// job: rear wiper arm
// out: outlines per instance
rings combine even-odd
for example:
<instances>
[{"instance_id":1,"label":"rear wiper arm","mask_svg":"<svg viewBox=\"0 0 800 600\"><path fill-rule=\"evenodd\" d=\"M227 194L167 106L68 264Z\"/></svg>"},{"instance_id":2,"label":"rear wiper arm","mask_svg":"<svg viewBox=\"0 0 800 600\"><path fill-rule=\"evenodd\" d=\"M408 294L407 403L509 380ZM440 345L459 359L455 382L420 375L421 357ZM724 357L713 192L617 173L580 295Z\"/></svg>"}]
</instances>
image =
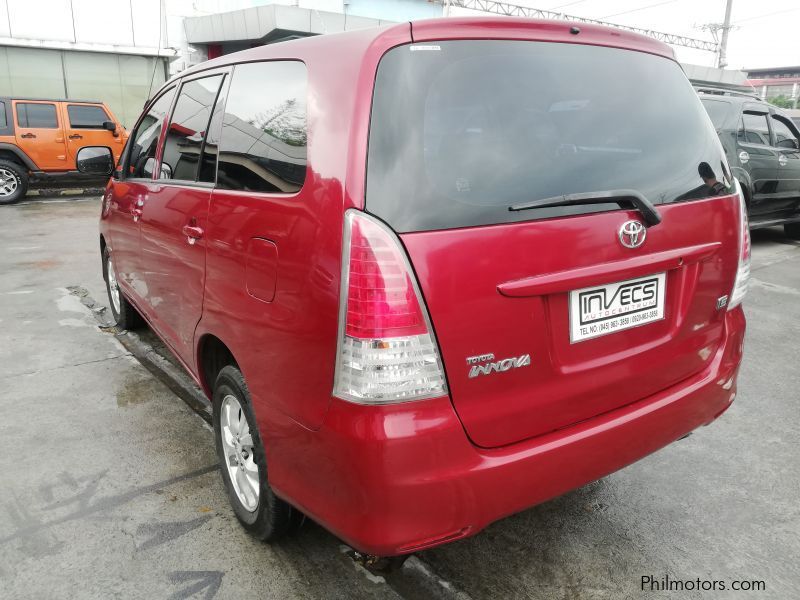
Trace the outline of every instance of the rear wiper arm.
<instances>
[{"instance_id":1,"label":"rear wiper arm","mask_svg":"<svg viewBox=\"0 0 800 600\"><path fill-rule=\"evenodd\" d=\"M633 205L643 216L647 227L661 223L661 215L653 204L640 192L630 189L614 190L571 194L551 197L514 205L508 207L508 211L516 211L563 206L585 205L615 203L621 206L626 205Z\"/></svg>"}]
</instances>

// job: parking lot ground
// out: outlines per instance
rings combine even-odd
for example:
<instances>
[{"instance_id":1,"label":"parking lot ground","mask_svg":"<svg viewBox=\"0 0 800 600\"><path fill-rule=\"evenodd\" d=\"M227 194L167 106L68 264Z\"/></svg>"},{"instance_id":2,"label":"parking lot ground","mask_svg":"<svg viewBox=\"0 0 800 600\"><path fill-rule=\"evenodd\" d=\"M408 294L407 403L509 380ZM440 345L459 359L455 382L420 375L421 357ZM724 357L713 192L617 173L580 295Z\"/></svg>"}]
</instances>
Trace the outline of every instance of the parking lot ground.
<instances>
[{"instance_id":1,"label":"parking lot ground","mask_svg":"<svg viewBox=\"0 0 800 600\"><path fill-rule=\"evenodd\" d=\"M49 202L45 199L0 208L0 470L0 598L461 598L609 599L632 598L796 598L800 592L800 452L796 434L800 426L800 373L800 244L786 240L779 228L753 232L753 285L745 304L748 321L747 347L736 402L717 422L632 466L567 495L501 521L472 538L421 553L398 572L381 578L367 572L344 554L341 542L314 523L307 523L296 537L274 545L257 544L242 531L229 508L218 472L209 425L181 399L187 396L162 376L157 377L135 357L150 345L163 354L152 335L133 337L100 326L107 301L100 270L97 234L98 199ZM665 575L674 580L714 580L726 582L728 590L702 593L641 591L643 575L660 581ZM732 592L733 580L764 581L766 591Z\"/></svg>"}]
</instances>

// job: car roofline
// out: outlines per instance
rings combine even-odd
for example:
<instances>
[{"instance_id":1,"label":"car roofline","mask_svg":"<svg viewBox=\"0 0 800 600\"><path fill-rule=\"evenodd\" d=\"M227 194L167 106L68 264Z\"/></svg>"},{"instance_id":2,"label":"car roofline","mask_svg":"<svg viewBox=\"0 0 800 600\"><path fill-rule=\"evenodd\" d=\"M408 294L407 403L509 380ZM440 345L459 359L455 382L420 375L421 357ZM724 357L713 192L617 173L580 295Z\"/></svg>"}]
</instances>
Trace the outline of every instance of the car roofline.
<instances>
[{"instance_id":1,"label":"car roofline","mask_svg":"<svg viewBox=\"0 0 800 600\"><path fill-rule=\"evenodd\" d=\"M501 39L572 43L613 47L657 55L676 61L674 51L669 45L641 34L608 26L591 23L498 16L467 16L460 17L429 19L399 22L378 27L303 37L264 45L221 56L191 67L173 76L161 85L150 95L145 106L164 90L186 77L213 69L228 67L247 62L274 60L304 60L304 56L322 45L335 46L339 43L351 53L357 45L365 49L384 38L391 38L401 34L410 34L410 43L431 38L444 40Z\"/></svg>"},{"instance_id":2,"label":"car roofline","mask_svg":"<svg viewBox=\"0 0 800 600\"><path fill-rule=\"evenodd\" d=\"M101 100L79 99L53 98L29 97L7 96L0 96L0 100L23 101L59 102L76 103L106 104Z\"/></svg>"}]
</instances>

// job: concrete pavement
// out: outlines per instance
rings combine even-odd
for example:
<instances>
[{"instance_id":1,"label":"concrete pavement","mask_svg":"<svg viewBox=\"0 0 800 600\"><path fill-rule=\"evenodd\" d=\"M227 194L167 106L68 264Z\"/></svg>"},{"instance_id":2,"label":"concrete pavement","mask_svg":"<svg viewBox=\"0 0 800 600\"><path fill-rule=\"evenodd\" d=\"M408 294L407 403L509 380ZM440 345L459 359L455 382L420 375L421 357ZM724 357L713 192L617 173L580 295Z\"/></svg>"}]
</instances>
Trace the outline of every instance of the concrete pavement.
<instances>
[{"instance_id":1,"label":"concrete pavement","mask_svg":"<svg viewBox=\"0 0 800 600\"><path fill-rule=\"evenodd\" d=\"M476 598L793 598L800 587L800 487L798 338L800 334L800 244L786 240L779 229L754 232L753 285L745 306L750 324L738 398L718 422L624 470L560 498L494 524L476 537L422 553L398 573L377 578L350 560L336 538L311 522L296 537L273 546L256 543L242 531L229 508L216 466L211 433L205 421L130 354L130 349L160 346L146 331L133 341L101 327L94 313L107 304L100 268L97 235L98 200L38 201L0 208L0 381L4 389L0 397L0 598ZM764 580L766 592L641 592L641 576L678 579Z\"/></svg>"}]
</instances>

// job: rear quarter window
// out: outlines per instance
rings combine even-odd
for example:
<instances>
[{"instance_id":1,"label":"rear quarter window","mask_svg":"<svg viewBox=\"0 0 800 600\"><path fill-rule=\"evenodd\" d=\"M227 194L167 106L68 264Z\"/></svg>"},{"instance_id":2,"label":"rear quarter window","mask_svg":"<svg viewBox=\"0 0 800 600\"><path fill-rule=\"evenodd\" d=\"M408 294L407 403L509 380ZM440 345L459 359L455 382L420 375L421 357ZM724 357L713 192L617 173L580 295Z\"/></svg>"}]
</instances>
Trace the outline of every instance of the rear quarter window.
<instances>
[{"instance_id":1,"label":"rear quarter window","mask_svg":"<svg viewBox=\"0 0 800 600\"><path fill-rule=\"evenodd\" d=\"M293 193L300 190L305 180L307 157L307 132L306 115L307 77L305 64L298 61L272 61L236 65L229 88L218 151L217 188L268 193Z\"/></svg>"}]
</instances>

